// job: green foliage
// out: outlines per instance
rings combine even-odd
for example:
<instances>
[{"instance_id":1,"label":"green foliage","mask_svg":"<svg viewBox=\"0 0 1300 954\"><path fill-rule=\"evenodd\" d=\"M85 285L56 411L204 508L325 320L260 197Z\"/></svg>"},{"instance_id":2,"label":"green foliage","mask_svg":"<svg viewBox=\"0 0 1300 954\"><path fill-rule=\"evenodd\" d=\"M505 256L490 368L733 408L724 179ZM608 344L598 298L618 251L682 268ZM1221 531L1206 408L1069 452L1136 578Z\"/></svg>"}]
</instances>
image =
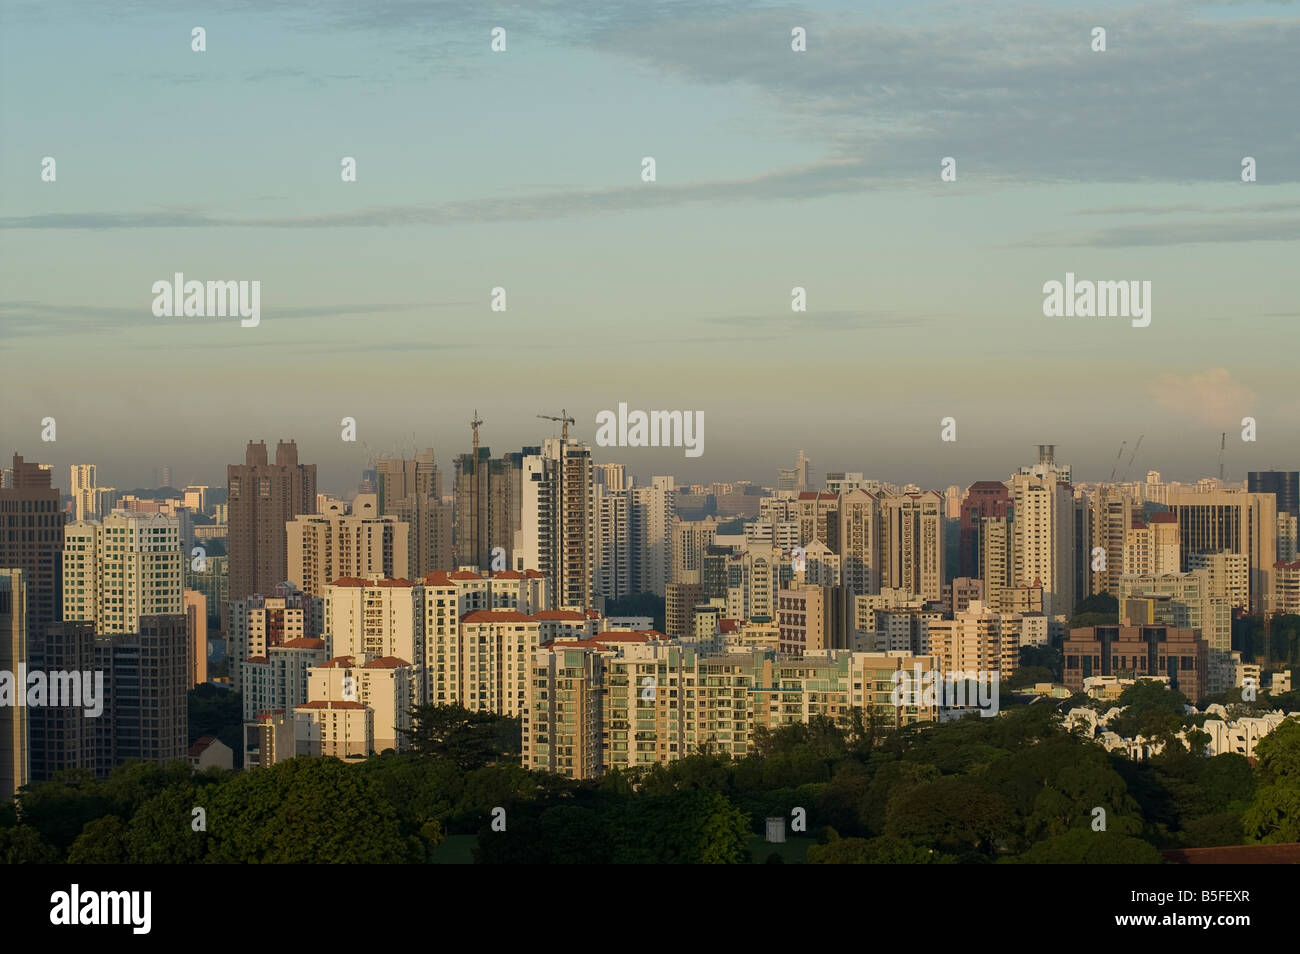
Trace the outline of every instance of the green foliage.
<instances>
[{"instance_id":1,"label":"green foliage","mask_svg":"<svg viewBox=\"0 0 1300 954\"><path fill-rule=\"evenodd\" d=\"M1073 829L1065 833L1054 836L1036 844L1023 854L1003 860L1014 863L1041 864L1160 864L1163 860L1158 849L1139 838L1110 831L1096 832L1086 829Z\"/></svg>"},{"instance_id":2,"label":"green foliage","mask_svg":"<svg viewBox=\"0 0 1300 954\"><path fill-rule=\"evenodd\" d=\"M1169 739L1188 722L1183 710L1187 703L1187 698L1181 692L1173 691L1156 681L1143 679L1137 681L1123 691L1115 705L1125 711L1111 723L1110 729L1126 738L1135 738L1139 733L1150 739Z\"/></svg>"},{"instance_id":3,"label":"green foliage","mask_svg":"<svg viewBox=\"0 0 1300 954\"><path fill-rule=\"evenodd\" d=\"M299 757L261 770L241 773L216 789L207 801L208 861L216 863L389 863L410 860L410 845L402 837L396 812L372 777L334 758Z\"/></svg>"},{"instance_id":4,"label":"green foliage","mask_svg":"<svg viewBox=\"0 0 1300 954\"><path fill-rule=\"evenodd\" d=\"M412 711L412 728L407 733L415 752L420 755L450 760L462 769L473 769L504 759L517 759L522 749L522 720L484 712L471 711L458 705L419 705Z\"/></svg>"},{"instance_id":5,"label":"green foliage","mask_svg":"<svg viewBox=\"0 0 1300 954\"><path fill-rule=\"evenodd\" d=\"M44 841L36 829L26 825L20 825L0 830L0 864L49 864L57 862L59 858L59 850Z\"/></svg>"},{"instance_id":6,"label":"green foliage","mask_svg":"<svg viewBox=\"0 0 1300 954\"><path fill-rule=\"evenodd\" d=\"M127 824L115 815L106 815L88 823L69 849L66 860L70 864L119 864L127 862Z\"/></svg>"}]
</instances>

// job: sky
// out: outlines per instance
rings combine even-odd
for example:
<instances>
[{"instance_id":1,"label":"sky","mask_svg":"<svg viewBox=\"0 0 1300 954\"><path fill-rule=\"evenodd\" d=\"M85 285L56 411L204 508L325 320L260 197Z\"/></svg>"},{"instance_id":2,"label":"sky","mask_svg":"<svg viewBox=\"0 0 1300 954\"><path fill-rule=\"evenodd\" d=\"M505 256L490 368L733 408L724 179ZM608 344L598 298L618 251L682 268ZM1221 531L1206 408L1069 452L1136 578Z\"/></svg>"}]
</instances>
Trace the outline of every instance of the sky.
<instances>
[{"instance_id":1,"label":"sky","mask_svg":"<svg viewBox=\"0 0 1300 954\"><path fill-rule=\"evenodd\" d=\"M748 478L769 485L803 448L814 467L939 488L1005 477L1050 442L1080 480L1100 479L1143 438L1129 475L1191 480L1218 472L1220 434L1227 432L1226 474L1300 466L1300 310L1296 293L1300 206L1300 3L1257 3L825 3L319 2L294 6L231 1L216 14L186 3L0 3L0 451L54 464L65 489L68 463L97 463L102 484L148 486L164 464L177 482L220 483L249 440L293 439L332 493L353 488L368 456L432 446L445 472L470 443L470 419L478 410L483 443L499 455L559 433L537 414L572 414L572 436L593 442L597 412L618 407L704 412L704 454L688 459L681 448L595 448L642 478L669 472L685 483ZM260 281L262 319L154 317L152 284L179 272L188 279ZM1078 279L1151 281L1151 322L1043 316L1044 282ZM807 312L791 311L793 287L806 288ZM942 157L956 159L956 181L940 181ZM356 182L341 181L342 157L356 159ZM939 440L944 417L955 417L957 441ZM342 418L355 418L358 442L342 441ZM794 26L807 31L807 52L790 49ZM506 289L507 311L491 311L492 288ZM1256 159L1257 181L1241 181L1244 156ZM644 156L656 159L656 182L641 181ZM491 51L492 28L506 29L506 51ZM206 29L206 52L191 50L193 27ZM1256 419L1256 442L1240 439L1245 416ZM56 418L56 441L40 440L45 417ZM56 159L56 181L41 180L44 157ZM1106 51L1092 50L1095 26L1106 28Z\"/></svg>"}]
</instances>

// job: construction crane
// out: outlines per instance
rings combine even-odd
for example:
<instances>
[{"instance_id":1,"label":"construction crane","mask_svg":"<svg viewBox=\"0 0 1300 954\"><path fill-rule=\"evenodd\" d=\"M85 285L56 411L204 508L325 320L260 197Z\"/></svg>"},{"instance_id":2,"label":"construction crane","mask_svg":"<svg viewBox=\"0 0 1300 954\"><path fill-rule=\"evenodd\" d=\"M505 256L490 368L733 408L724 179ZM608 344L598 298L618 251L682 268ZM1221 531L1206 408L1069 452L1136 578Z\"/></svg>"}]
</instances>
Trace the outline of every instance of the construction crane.
<instances>
[{"instance_id":1,"label":"construction crane","mask_svg":"<svg viewBox=\"0 0 1300 954\"><path fill-rule=\"evenodd\" d=\"M1123 451L1127 443L1126 439L1121 444L1116 456L1114 465L1108 482L1113 482L1115 477L1119 462L1122 457Z\"/></svg>"},{"instance_id":2,"label":"construction crane","mask_svg":"<svg viewBox=\"0 0 1300 954\"><path fill-rule=\"evenodd\" d=\"M561 416L546 415L538 414L537 418L562 422L562 442L567 445L568 441L568 425L571 423L577 423L575 419L567 415L567 410L562 409Z\"/></svg>"},{"instance_id":3,"label":"construction crane","mask_svg":"<svg viewBox=\"0 0 1300 954\"><path fill-rule=\"evenodd\" d=\"M473 460L477 462L479 446L479 434L478 427L485 422L479 418L477 410L475 408L473 418L470 423L473 431Z\"/></svg>"},{"instance_id":4,"label":"construction crane","mask_svg":"<svg viewBox=\"0 0 1300 954\"><path fill-rule=\"evenodd\" d=\"M1126 470L1124 476L1124 481L1128 480L1132 465L1139 448L1144 437L1143 433L1139 438L1131 455L1126 466Z\"/></svg>"},{"instance_id":5,"label":"construction crane","mask_svg":"<svg viewBox=\"0 0 1300 954\"><path fill-rule=\"evenodd\" d=\"M1221 444L1219 458L1219 480L1222 484L1224 480L1224 455L1226 448L1226 432L1221 432Z\"/></svg>"}]
</instances>

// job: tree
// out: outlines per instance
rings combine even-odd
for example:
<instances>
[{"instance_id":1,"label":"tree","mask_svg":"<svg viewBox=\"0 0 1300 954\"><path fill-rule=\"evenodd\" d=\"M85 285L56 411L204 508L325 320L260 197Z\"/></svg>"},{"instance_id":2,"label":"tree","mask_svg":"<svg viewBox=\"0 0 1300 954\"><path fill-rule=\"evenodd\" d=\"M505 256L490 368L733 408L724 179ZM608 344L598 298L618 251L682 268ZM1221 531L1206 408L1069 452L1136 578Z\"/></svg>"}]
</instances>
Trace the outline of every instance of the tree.
<instances>
[{"instance_id":1,"label":"tree","mask_svg":"<svg viewBox=\"0 0 1300 954\"><path fill-rule=\"evenodd\" d=\"M492 713L471 711L458 705L419 705L412 710L412 729L404 730L418 755L448 759L463 769L474 769L500 760L518 757L522 749L522 721Z\"/></svg>"},{"instance_id":2,"label":"tree","mask_svg":"<svg viewBox=\"0 0 1300 954\"><path fill-rule=\"evenodd\" d=\"M59 859L59 851L53 846L46 843L35 828L25 825L20 825L10 828L0 829L0 864L50 864L57 863Z\"/></svg>"},{"instance_id":3,"label":"tree","mask_svg":"<svg viewBox=\"0 0 1300 954\"><path fill-rule=\"evenodd\" d=\"M216 863L285 863L308 864L333 863L393 863L408 860L411 849L402 835L394 807L386 800L379 785L367 774L334 758L298 757L260 770L238 774L207 795L208 861Z\"/></svg>"},{"instance_id":4,"label":"tree","mask_svg":"<svg viewBox=\"0 0 1300 954\"><path fill-rule=\"evenodd\" d=\"M1160 864L1164 859L1155 847L1138 838L1108 831L1100 832L1076 828L1033 845L1029 850L1018 856L1004 860L1010 863L1043 864Z\"/></svg>"},{"instance_id":5,"label":"tree","mask_svg":"<svg viewBox=\"0 0 1300 954\"><path fill-rule=\"evenodd\" d=\"M67 856L67 864L124 864L127 859L126 839L128 826L117 815L108 815L88 823L69 849Z\"/></svg>"},{"instance_id":6,"label":"tree","mask_svg":"<svg viewBox=\"0 0 1300 954\"><path fill-rule=\"evenodd\" d=\"M947 776L919 786L904 797L891 797L884 833L916 846L930 847L954 854L973 852L992 854L1000 842L1010 835L1016 826L1010 801L1000 794L989 791L969 777Z\"/></svg>"}]
</instances>

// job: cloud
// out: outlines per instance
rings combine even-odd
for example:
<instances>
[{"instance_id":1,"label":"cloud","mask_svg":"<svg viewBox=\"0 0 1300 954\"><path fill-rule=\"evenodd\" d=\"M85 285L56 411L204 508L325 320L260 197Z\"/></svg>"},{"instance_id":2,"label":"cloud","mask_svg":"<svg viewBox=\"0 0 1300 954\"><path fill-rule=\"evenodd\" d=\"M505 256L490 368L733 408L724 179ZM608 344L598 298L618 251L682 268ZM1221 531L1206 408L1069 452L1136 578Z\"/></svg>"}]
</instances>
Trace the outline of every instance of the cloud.
<instances>
[{"instance_id":1,"label":"cloud","mask_svg":"<svg viewBox=\"0 0 1300 954\"><path fill-rule=\"evenodd\" d=\"M50 304L34 301L0 301L0 330L5 338L67 334L70 325L75 325L78 334L146 326L158 327L165 322L183 322L187 319L159 319L151 312L152 292L142 293L140 308L69 304ZM309 318L346 318L359 319L371 314L410 311L427 308L462 307L471 304L463 301L436 301L416 303L370 303L315 305L267 309L263 313L263 321L273 320ZM203 327L215 327L222 319L215 319L207 325L208 319L188 319L192 323L198 323Z\"/></svg>"},{"instance_id":2,"label":"cloud","mask_svg":"<svg viewBox=\"0 0 1300 954\"><path fill-rule=\"evenodd\" d=\"M1280 219L1219 217L1179 223L1120 225L1101 229L1051 233L1002 246L1008 248L1111 247L1146 247L1269 241L1293 241L1300 237L1300 217Z\"/></svg>"},{"instance_id":3,"label":"cloud","mask_svg":"<svg viewBox=\"0 0 1300 954\"><path fill-rule=\"evenodd\" d=\"M1203 425L1226 428L1239 426L1243 416L1248 415L1257 397L1253 390L1233 380L1231 373L1225 368L1211 368L1204 371L1186 374L1166 373L1158 376L1148 387L1149 393L1158 404L1180 416Z\"/></svg>"},{"instance_id":4,"label":"cloud","mask_svg":"<svg viewBox=\"0 0 1300 954\"><path fill-rule=\"evenodd\" d=\"M555 190L503 197L481 198L440 203L387 206L303 216L255 217L221 217L195 208L132 213L44 213L39 215L0 217L0 230L99 230L155 228L282 228L286 229L455 225L550 220L600 212L651 210L692 203L726 204L758 199L808 199L858 191L873 185L862 164L853 160L836 159L790 167L750 177L681 184L657 183L595 189Z\"/></svg>"}]
</instances>

